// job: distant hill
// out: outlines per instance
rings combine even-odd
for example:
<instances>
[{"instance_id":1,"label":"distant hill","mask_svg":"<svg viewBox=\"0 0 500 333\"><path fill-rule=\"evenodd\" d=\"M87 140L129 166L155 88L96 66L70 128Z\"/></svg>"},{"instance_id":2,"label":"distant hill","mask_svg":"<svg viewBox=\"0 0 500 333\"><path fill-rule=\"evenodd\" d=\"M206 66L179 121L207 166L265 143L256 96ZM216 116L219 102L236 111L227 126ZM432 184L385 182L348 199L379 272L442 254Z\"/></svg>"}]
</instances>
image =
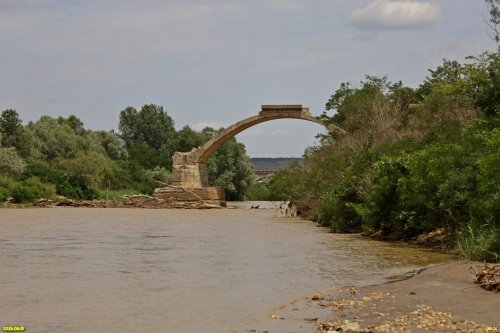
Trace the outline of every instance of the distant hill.
<instances>
[{"instance_id":1,"label":"distant hill","mask_svg":"<svg viewBox=\"0 0 500 333\"><path fill-rule=\"evenodd\" d=\"M256 170L279 170L285 168L295 161L299 162L302 165L304 161L302 158L287 158L283 157L277 158L262 158L259 157L255 158L250 158L250 163L253 164Z\"/></svg>"}]
</instances>

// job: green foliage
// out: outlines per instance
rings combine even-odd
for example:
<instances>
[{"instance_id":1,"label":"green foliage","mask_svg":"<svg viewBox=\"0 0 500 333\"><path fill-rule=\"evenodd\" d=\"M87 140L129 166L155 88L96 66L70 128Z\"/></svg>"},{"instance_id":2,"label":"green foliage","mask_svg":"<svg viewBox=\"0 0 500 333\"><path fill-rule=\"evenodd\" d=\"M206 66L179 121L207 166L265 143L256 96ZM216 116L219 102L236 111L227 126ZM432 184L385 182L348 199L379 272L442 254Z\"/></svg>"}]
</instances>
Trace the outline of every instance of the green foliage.
<instances>
[{"instance_id":1,"label":"green foliage","mask_svg":"<svg viewBox=\"0 0 500 333\"><path fill-rule=\"evenodd\" d=\"M325 121L335 123L348 130L348 135L331 135L318 146L307 150L305 166L296 172L280 172L274 178L275 188L268 188L281 193L298 204L301 211L337 232L354 232L365 230L378 235L407 239L441 228L456 236L456 243L463 255L475 259L496 260L500 254L500 118L498 114L500 83L499 53L486 53L478 57L469 57L467 63L445 60L443 64L434 69L416 91L399 83L394 84L386 79L368 76L356 87L344 82L326 103L326 110L322 117Z\"/></svg>"},{"instance_id":2,"label":"green foliage","mask_svg":"<svg viewBox=\"0 0 500 333\"><path fill-rule=\"evenodd\" d=\"M482 149L483 153L479 155L475 163L477 175L477 188L475 200L472 203L472 209L473 215L483 220L494 220L500 228L500 128L495 128L490 131L482 131L476 136L483 145Z\"/></svg>"},{"instance_id":3,"label":"green foliage","mask_svg":"<svg viewBox=\"0 0 500 333\"><path fill-rule=\"evenodd\" d=\"M100 144L104 149L109 158L113 160L126 160L128 157L128 153L123 144L119 136L112 131L95 131L90 134L91 138Z\"/></svg>"},{"instance_id":4,"label":"green foliage","mask_svg":"<svg viewBox=\"0 0 500 333\"><path fill-rule=\"evenodd\" d=\"M146 174L146 170L134 163L120 162L113 162L111 166L104 171L104 181L101 188L109 188L114 190L127 189L146 194L152 194L154 188L158 187L157 183L153 182L151 178Z\"/></svg>"},{"instance_id":5,"label":"green foliage","mask_svg":"<svg viewBox=\"0 0 500 333\"><path fill-rule=\"evenodd\" d=\"M272 176L269 182L269 186L268 186L272 196L275 200L292 201L296 201L301 191L302 183L295 181L300 178L303 172L303 171L298 162L294 162L287 168L280 170Z\"/></svg>"},{"instance_id":6,"label":"green foliage","mask_svg":"<svg viewBox=\"0 0 500 333\"><path fill-rule=\"evenodd\" d=\"M150 179L155 180L160 182L159 185L165 184L169 184L171 180L171 173L166 169L162 167L158 166L157 166L153 168L155 169L145 171L145 175Z\"/></svg>"},{"instance_id":7,"label":"green foliage","mask_svg":"<svg viewBox=\"0 0 500 333\"><path fill-rule=\"evenodd\" d=\"M490 14L489 25L494 34L493 37L499 46L499 51L500 49L500 34L497 27L500 23L500 0L485 0L486 3L488 7Z\"/></svg>"},{"instance_id":8,"label":"green foliage","mask_svg":"<svg viewBox=\"0 0 500 333\"><path fill-rule=\"evenodd\" d=\"M155 165L161 165L171 170L172 156L175 149L175 139L176 133L173 120L161 106L150 104L142 107L140 111L130 106L121 111L119 122L119 130L127 148L130 148L136 144L140 143L142 148L146 145L153 149L157 155L157 159L162 159L163 163ZM151 166L143 166L146 168L150 168Z\"/></svg>"},{"instance_id":9,"label":"green foliage","mask_svg":"<svg viewBox=\"0 0 500 333\"><path fill-rule=\"evenodd\" d=\"M464 257L474 260L484 260L492 262L498 262L500 259L500 227L494 227L490 221L482 225L478 225L472 222L471 224L466 225L459 235L457 243L460 254Z\"/></svg>"},{"instance_id":10,"label":"green foliage","mask_svg":"<svg viewBox=\"0 0 500 333\"><path fill-rule=\"evenodd\" d=\"M253 201L274 201L271 196L271 193L269 189L265 184L257 183L253 183L247 190L245 193L244 200Z\"/></svg>"},{"instance_id":11,"label":"green foliage","mask_svg":"<svg viewBox=\"0 0 500 333\"><path fill-rule=\"evenodd\" d=\"M48 116L43 116L38 120L25 126L15 110L4 110L0 117L0 175L13 177L24 182L32 178L40 179L42 183L53 184L58 195L78 199L95 199L103 189L116 191L121 190L151 194L156 187L160 186L158 182L170 183L171 156L174 151L188 151L203 144L219 132L208 127L199 132L187 126L176 132L172 118L159 105L144 105L139 112L130 106L121 112L119 124L121 132L119 136L112 131L93 131L85 129L83 122L75 116L53 118ZM253 170L245 153L244 146L232 140L217 151L208 162L211 182L226 187L229 199L241 199L253 180ZM17 183L16 188L18 201L30 201L40 193L27 184ZM2 198L11 195L12 187L4 187L0 189Z\"/></svg>"},{"instance_id":12,"label":"green foliage","mask_svg":"<svg viewBox=\"0 0 500 333\"><path fill-rule=\"evenodd\" d=\"M52 118L48 116L42 116L37 122L28 124L28 127L35 137L35 144L40 152L43 160L51 161L57 158L65 158L70 159L75 158L78 152L84 151L85 152L92 151L105 153L104 149L100 144L85 133L78 133L66 122Z\"/></svg>"},{"instance_id":13,"label":"green foliage","mask_svg":"<svg viewBox=\"0 0 500 333\"><path fill-rule=\"evenodd\" d=\"M107 156L101 153L90 151L92 152L78 152L73 158L69 159L58 158L52 162L57 169L66 171L73 179L77 179L80 184L87 188L97 188L103 183L105 170L110 167L111 162Z\"/></svg>"},{"instance_id":14,"label":"green foliage","mask_svg":"<svg viewBox=\"0 0 500 333\"><path fill-rule=\"evenodd\" d=\"M79 118L74 115L71 115L67 118L61 117L61 116L57 118L57 122L62 125L66 125L70 127L76 134L81 135L86 133L86 131L84 128L83 123Z\"/></svg>"},{"instance_id":15,"label":"green foliage","mask_svg":"<svg viewBox=\"0 0 500 333\"><path fill-rule=\"evenodd\" d=\"M36 177L32 177L22 181L18 183L13 186L11 194L14 200L14 202L19 203L31 202L37 199L41 198L54 199L56 194L55 187L54 185L43 183Z\"/></svg>"},{"instance_id":16,"label":"green foliage","mask_svg":"<svg viewBox=\"0 0 500 333\"><path fill-rule=\"evenodd\" d=\"M141 168L146 169L152 169L156 166L165 166L165 160L158 151L151 147L147 143L141 142L135 142L128 148L128 152L129 158L130 163L134 164Z\"/></svg>"},{"instance_id":17,"label":"green foliage","mask_svg":"<svg viewBox=\"0 0 500 333\"><path fill-rule=\"evenodd\" d=\"M19 155L24 158L30 157L33 153L33 139L29 132L28 133L22 125L22 121L16 111L11 109L8 109L3 111L0 117L0 121L1 147L14 147Z\"/></svg>"},{"instance_id":18,"label":"green foliage","mask_svg":"<svg viewBox=\"0 0 500 333\"><path fill-rule=\"evenodd\" d=\"M195 131L188 126L184 126L182 129L177 132L175 143L175 150L181 152L187 152L194 148L198 147L205 143L211 135L208 136L203 133Z\"/></svg>"},{"instance_id":19,"label":"green foliage","mask_svg":"<svg viewBox=\"0 0 500 333\"><path fill-rule=\"evenodd\" d=\"M11 196L11 194L12 190L15 185L15 181L11 178L0 175L0 202L4 202L7 198Z\"/></svg>"},{"instance_id":20,"label":"green foliage","mask_svg":"<svg viewBox=\"0 0 500 333\"><path fill-rule=\"evenodd\" d=\"M29 164L28 167L23 176L25 178L38 177L43 183L55 184L56 194L75 199L94 199L94 191L84 184L76 177L72 177L69 172L53 168L46 163L40 161Z\"/></svg>"},{"instance_id":21,"label":"green foliage","mask_svg":"<svg viewBox=\"0 0 500 333\"><path fill-rule=\"evenodd\" d=\"M22 174L26 167L26 162L18 155L17 151L14 147L10 147L4 148L0 147L0 174L16 177Z\"/></svg>"},{"instance_id":22,"label":"green foliage","mask_svg":"<svg viewBox=\"0 0 500 333\"><path fill-rule=\"evenodd\" d=\"M215 153L208 159L207 164L208 179L210 184L224 187L226 191L226 195L229 200L243 200L245 192L253 184L253 167L250 163L245 151L244 145L232 138L217 149Z\"/></svg>"},{"instance_id":23,"label":"green foliage","mask_svg":"<svg viewBox=\"0 0 500 333\"><path fill-rule=\"evenodd\" d=\"M361 231L361 218L359 213L356 209L351 197L352 193L344 193L344 195L334 194L326 194L320 202L318 210L318 221L322 224L329 227L333 232L344 233L358 232Z\"/></svg>"},{"instance_id":24,"label":"green foliage","mask_svg":"<svg viewBox=\"0 0 500 333\"><path fill-rule=\"evenodd\" d=\"M478 90L476 104L479 107L483 109L488 116L492 117L500 115L500 51L495 53L485 53L478 59L482 62L486 72L482 84Z\"/></svg>"}]
</instances>

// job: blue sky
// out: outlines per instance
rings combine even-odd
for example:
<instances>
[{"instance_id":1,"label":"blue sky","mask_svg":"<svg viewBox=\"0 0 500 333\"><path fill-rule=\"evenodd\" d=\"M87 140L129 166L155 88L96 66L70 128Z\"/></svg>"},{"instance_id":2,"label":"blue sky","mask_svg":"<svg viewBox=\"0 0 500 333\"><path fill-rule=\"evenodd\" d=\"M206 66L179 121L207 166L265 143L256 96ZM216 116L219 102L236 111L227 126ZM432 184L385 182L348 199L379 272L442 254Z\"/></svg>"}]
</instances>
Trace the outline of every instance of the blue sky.
<instances>
[{"instance_id":1,"label":"blue sky","mask_svg":"<svg viewBox=\"0 0 500 333\"><path fill-rule=\"evenodd\" d=\"M0 0L0 110L15 108L25 122L38 119L41 115L64 116L74 114L83 120L86 127L94 129L117 129L119 111L130 105L139 109L144 103L162 104L174 120L178 129L187 124L198 130L205 125L228 127L235 122L258 113L261 104L302 104L318 115L323 111L325 102L343 81L358 82L366 75L388 75L391 80L415 87L425 78L428 69L439 65L443 58L460 60L496 48L485 22L489 14L482 0L371 0L212 0L143 0L139 1L81 0ZM249 156L300 156L306 147L314 144L314 136L324 130L319 125L296 120L279 120L252 127L236 137L246 145Z\"/></svg>"}]
</instances>

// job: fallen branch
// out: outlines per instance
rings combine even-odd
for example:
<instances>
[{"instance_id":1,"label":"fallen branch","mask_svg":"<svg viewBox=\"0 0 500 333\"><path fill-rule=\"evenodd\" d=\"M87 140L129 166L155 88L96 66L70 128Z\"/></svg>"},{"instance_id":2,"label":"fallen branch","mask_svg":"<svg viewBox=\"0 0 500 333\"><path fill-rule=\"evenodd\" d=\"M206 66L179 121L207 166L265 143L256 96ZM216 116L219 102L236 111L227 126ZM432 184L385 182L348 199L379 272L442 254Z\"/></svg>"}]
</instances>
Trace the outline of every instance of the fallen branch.
<instances>
[{"instance_id":1,"label":"fallen branch","mask_svg":"<svg viewBox=\"0 0 500 333\"><path fill-rule=\"evenodd\" d=\"M500 291L500 264L489 265L485 262L483 268L476 267L472 265L468 268L473 277L475 284L487 290L496 291Z\"/></svg>"}]
</instances>

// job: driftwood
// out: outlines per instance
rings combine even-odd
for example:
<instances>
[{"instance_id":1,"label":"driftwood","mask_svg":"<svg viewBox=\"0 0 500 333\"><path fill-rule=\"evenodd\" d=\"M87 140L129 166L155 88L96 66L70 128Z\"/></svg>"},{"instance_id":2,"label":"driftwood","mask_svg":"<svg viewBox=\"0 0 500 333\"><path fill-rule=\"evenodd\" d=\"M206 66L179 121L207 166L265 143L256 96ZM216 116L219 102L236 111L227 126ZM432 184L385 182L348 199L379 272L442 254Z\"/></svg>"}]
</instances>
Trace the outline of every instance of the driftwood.
<instances>
[{"instance_id":1,"label":"driftwood","mask_svg":"<svg viewBox=\"0 0 500 333\"><path fill-rule=\"evenodd\" d=\"M186 188L170 185L160 181L154 180L163 186L182 190L183 191L189 193L199 201L172 201L156 198L157 197L142 194L130 195L122 195L123 201L117 201L113 196L111 200L74 200L60 195L56 200L45 199L45 198L35 200L32 204L36 207L48 208L49 207L79 207L102 208L174 208L197 209L219 209L224 207L218 205L210 204L204 201L200 196ZM3 205L5 206L11 204L11 197Z\"/></svg>"},{"instance_id":2,"label":"driftwood","mask_svg":"<svg viewBox=\"0 0 500 333\"><path fill-rule=\"evenodd\" d=\"M473 276L474 283L483 288L487 290L495 291L500 292L500 264L494 264L490 265L484 262L484 268L476 267L473 265L470 266L469 270Z\"/></svg>"},{"instance_id":3,"label":"driftwood","mask_svg":"<svg viewBox=\"0 0 500 333\"><path fill-rule=\"evenodd\" d=\"M174 201L170 202L165 200L156 198L152 196L138 194L140 195L123 195L124 200L121 202L113 198L113 200L73 200L65 197L61 197L56 201L48 199L38 199L33 202L33 206L42 208L59 207L72 207L95 208L164 208L204 209L217 209L222 208L221 206L209 204L201 201L187 202L178 202Z\"/></svg>"}]
</instances>

